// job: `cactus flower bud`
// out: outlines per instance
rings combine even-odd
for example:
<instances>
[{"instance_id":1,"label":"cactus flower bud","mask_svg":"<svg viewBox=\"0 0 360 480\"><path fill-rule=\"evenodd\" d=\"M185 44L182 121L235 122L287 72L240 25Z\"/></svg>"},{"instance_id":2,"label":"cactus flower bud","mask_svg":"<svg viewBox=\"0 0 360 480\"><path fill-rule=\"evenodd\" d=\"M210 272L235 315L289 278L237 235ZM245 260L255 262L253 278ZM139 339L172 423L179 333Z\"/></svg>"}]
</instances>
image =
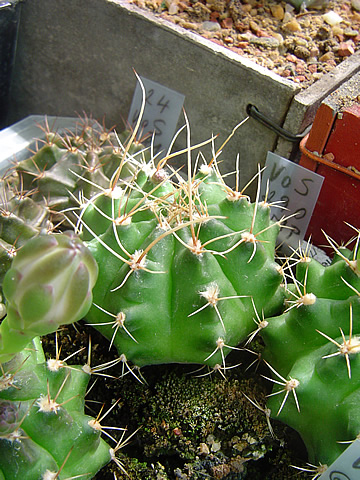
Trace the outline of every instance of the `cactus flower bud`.
<instances>
[{"instance_id":1,"label":"cactus flower bud","mask_svg":"<svg viewBox=\"0 0 360 480\"><path fill-rule=\"evenodd\" d=\"M33 238L24 245L13 260L11 267L4 278L3 289L7 302L7 316L0 326L0 361L5 361L3 355L13 354L20 350L34 337L48 334L55 331L62 325L78 321L86 314L92 304L92 289L97 279L98 267L90 252L76 235L70 232L57 235L43 235Z\"/></svg>"}]
</instances>

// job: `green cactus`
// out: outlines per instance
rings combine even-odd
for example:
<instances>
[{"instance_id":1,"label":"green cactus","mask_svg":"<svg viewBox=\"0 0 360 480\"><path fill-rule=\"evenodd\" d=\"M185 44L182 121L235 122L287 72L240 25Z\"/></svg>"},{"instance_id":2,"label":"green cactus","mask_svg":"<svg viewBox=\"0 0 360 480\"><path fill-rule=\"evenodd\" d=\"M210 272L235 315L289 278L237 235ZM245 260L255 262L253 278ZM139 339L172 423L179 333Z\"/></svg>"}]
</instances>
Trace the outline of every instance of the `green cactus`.
<instances>
[{"instance_id":1,"label":"green cactus","mask_svg":"<svg viewBox=\"0 0 360 480\"><path fill-rule=\"evenodd\" d=\"M285 312L280 316L267 319L268 325L262 331L262 336L265 342L264 358L272 368L273 380L276 384L268 403L273 415L298 431L305 442L311 463L331 464L356 437L360 432L359 400L360 396L360 328L358 320L360 315L359 235L353 251L338 247L329 239L336 252L332 264L326 267L309 258L306 253L302 253L296 267L296 277L293 284L289 286Z\"/></svg>"},{"instance_id":2,"label":"green cactus","mask_svg":"<svg viewBox=\"0 0 360 480\"><path fill-rule=\"evenodd\" d=\"M17 163L5 173L1 181L0 218L0 283L10 265L14 254L31 238L45 232L60 232L67 228L73 228L74 216L71 212L92 197L102 191L108 189L114 179L119 180L117 171L121 163L121 181L128 181L148 156L145 147L134 139L131 131L124 131L119 134L101 127L97 122L86 117L79 121L74 133L68 132L62 135L51 131L46 121L44 126L45 138L41 147L37 147L32 156Z\"/></svg>"},{"instance_id":3,"label":"green cactus","mask_svg":"<svg viewBox=\"0 0 360 480\"><path fill-rule=\"evenodd\" d=\"M19 248L31 238L42 232L49 232L53 230L53 225L51 222L49 209L43 204L35 202L31 197L12 189L10 179L5 178L0 182L2 192L0 208L0 283L2 283L4 275L10 267L13 258Z\"/></svg>"},{"instance_id":4,"label":"green cactus","mask_svg":"<svg viewBox=\"0 0 360 480\"><path fill-rule=\"evenodd\" d=\"M23 478L27 480L49 480L75 478L91 479L112 457L112 451L101 437L101 431L95 419L84 414L84 399L90 376L81 366L68 366L63 362L46 362L39 339L36 338L28 347L2 366L0 380L0 480L14 480Z\"/></svg>"},{"instance_id":5,"label":"green cactus","mask_svg":"<svg viewBox=\"0 0 360 480\"><path fill-rule=\"evenodd\" d=\"M78 123L79 133L69 132L63 135L51 132L47 125L45 129L46 137L44 144L31 157L16 164L16 171L23 190L28 191L33 190L32 198L40 203L46 201L47 206L53 210L60 211L77 207L79 202L98 193L100 189L107 189L112 178L116 173L118 166L122 163L122 179L132 178L138 164L142 162L146 155L146 149L140 143L131 141L131 135L129 131L125 131L118 135L114 132L108 131L93 120L86 118Z\"/></svg>"},{"instance_id":6,"label":"green cactus","mask_svg":"<svg viewBox=\"0 0 360 480\"><path fill-rule=\"evenodd\" d=\"M71 231L63 234L37 236L26 243L14 258L11 267L6 274L3 283L3 289L7 302L6 308L7 315L0 325L0 362L6 362L11 356L20 351L36 336L43 335L54 332L63 324L69 324L81 319L87 312L92 302L92 288L96 281L98 269L96 263L87 249L79 239Z\"/></svg>"},{"instance_id":7,"label":"green cactus","mask_svg":"<svg viewBox=\"0 0 360 480\"><path fill-rule=\"evenodd\" d=\"M152 170L149 165L139 171L137 177L123 188L114 184L112 189L88 202L79 216L84 238L99 266L99 279L94 289L94 304L87 316L87 321L107 336L116 347L125 365L130 361L137 365L179 362L207 364L218 369L225 368L225 356L251 333L255 326L253 305L269 314L277 312L282 302L281 272L274 260L275 241L280 225L270 222L270 208L267 204L253 203L241 192L226 185L220 174L215 161L201 167L197 175L193 174L189 158L187 182L175 172L167 174L162 168L165 160Z\"/></svg>"}]
</instances>

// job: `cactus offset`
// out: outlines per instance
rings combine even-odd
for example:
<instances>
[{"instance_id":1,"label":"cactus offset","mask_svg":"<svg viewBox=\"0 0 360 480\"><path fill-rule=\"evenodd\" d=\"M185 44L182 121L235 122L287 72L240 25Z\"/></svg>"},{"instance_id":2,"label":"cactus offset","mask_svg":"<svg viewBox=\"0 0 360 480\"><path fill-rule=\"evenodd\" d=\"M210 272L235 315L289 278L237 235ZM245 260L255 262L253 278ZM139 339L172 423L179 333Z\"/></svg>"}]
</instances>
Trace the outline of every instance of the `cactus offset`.
<instances>
[{"instance_id":1,"label":"cactus offset","mask_svg":"<svg viewBox=\"0 0 360 480\"><path fill-rule=\"evenodd\" d=\"M326 267L302 254L296 266L296 277L293 285L290 285L286 311L280 316L267 319L269 325L261 331L266 345L264 357L272 368L274 381L281 384L274 387L274 391L268 403L274 415L278 412L278 418L300 432L305 443L312 463L331 464L342 452L346 446L343 442L351 443L360 432L359 400L360 392L360 331L358 319L360 315L359 240L358 236L354 251L338 247L329 239L335 250L334 260L330 266Z\"/></svg>"},{"instance_id":2,"label":"cactus offset","mask_svg":"<svg viewBox=\"0 0 360 480\"><path fill-rule=\"evenodd\" d=\"M94 418L84 414L84 398L90 377L80 366L68 366L63 362L56 369L53 364L45 361L41 345L37 338L27 348L1 367L0 381L0 479L5 480L13 480L23 478L27 480L49 480L75 478L91 479L99 469L111 460L111 449L101 437L101 430L96 427Z\"/></svg>"}]
</instances>

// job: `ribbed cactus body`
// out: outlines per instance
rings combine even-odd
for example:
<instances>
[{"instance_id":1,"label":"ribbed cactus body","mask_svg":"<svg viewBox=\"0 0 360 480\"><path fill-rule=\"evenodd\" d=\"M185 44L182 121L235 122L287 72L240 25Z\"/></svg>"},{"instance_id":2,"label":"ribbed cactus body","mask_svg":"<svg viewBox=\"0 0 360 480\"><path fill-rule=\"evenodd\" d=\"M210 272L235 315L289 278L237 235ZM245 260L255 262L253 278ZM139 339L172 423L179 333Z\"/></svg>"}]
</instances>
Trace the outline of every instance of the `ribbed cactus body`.
<instances>
[{"instance_id":1,"label":"ribbed cactus body","mask_svg":"<svg viewBox=\"0 0 360 480\"><path fill-rule=\"evenodd\" d=\"M230 190L213 168L208 173L199 175L188 182L178 178L176 183L159 170L146 175L142 170L126 192L96 198L83 212L82 219L85 238L93 237L87 244L99 266L99 279L94 289L94 304L86 319L114 342L120 354L138 365L175 362L222 364L225 355L255 329L253 301L258 309L273 313L281 303L281 275L274 259L274 248L278 227L270 221L269 207L250 203L248 198Z\"/></svg>"},{"instance_id":2,"label":"ribbed cactus body","mask_svg":"<svg viewBox=\"0 0 360 480\"><path fill-rule=\"evenodd\" d=\"M33 198L37 201L43 202L45 200L48 206L58 211L78 206L76 200L79 196L89 198L100 190L108 188L110 180L119 165L123 161L122 178L131 178L135 171L137 163L141 161L143 148L142 144L135 144L130 147L124 162L124 152L129 132L124 132L118 136L102 129L98 124L87 119L88 124L84 124L79 135L69 133L62 136L56 134L48 133L46 142L33 156L16 164L16 170L21 180L22 187L25 191L34 190Z\"/></svg>"},{"instance_id":3,"label":"ribbed cactus body","mask_svg":"<svg viewBox=\"0 0 360 480\"><path fill-rule=\"evenodd\" d=\"M281 410L277 418L299 431L308 450L310 461L317 464L321 463L330 465L347 446L346 442L350 442L356 438L360 431L359 403L360 399L360 330L359 326L360 308L358 254L356 246L354 253L339 248L332 264L326 268L313 260L304 257L297 265L297 287L292 287L293 295L289 294L288 310L280 316L268 319L268 325L262 332L266 347L263 356L282 378L274 374L273 379L283 384L274 386L274 393L284 391L269 398L268 404L274 417ZM285 382L294 379L299 383L294 389L286 388ZM281 405L287 392L289 398ZM299 412L294 395L294 390L298 401Z\"/></svg>"},{"instance_id":4,"label":"ribbed cactus body","mask_svg":"<svg viewBox=\"0 0 360 480\"><path fill-rule=\"evenodd\" d=\"M132 178L136 171L149 155L141 143L134 141L130 144L131 134L127 131L117 134L106 130L93 120L86 118L81 122L80 120L75 132L66 131L63 135L49 131L49 127L45 128L46 138L42 143L37 142L37 149L32 156L16 163L14 168L7 171L1 180L0 219L0 282L10 266L14 254L31 238L43 233L63 231L67 228L73 228L76 218L74 214L82 204L94 196L110 188L112 181L126 182ZM117 171L121 164L121 175L117 175Z\"/></svg>"},{"instance_id":5,"label":"ribbed cactus body","mask_svg":"<svg viewBox=\"0 0 360 480\"><path fill-rule=\"evenodd\" d=\"M56 371L50 371L43 355L39 340L35 339L28 349L20 353L7 363L2 365L2 376L0 376L0 477L5 480L14 480L23 478L27 480L45 480L53 478L63 464L59 480L81 475L84 479L91 479L100 468L110 461L111 457L108 445L100 438L100 432L91 426L92 417L84 414L84 399L90 376L82 370L80 366L72 366L68 368L65 364ZM46 472L53 472L53 476L46 476Z\"/></svg>"}]
</instances>

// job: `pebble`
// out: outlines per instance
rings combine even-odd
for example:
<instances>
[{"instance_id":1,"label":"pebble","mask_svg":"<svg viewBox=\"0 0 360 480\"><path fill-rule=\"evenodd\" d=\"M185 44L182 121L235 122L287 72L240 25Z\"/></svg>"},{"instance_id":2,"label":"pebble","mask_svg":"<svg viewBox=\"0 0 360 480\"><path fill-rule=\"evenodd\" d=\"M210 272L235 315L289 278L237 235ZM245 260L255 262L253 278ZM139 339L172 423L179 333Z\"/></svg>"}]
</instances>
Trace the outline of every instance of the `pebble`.
<instances>
[{"instance_id":1,"label":"pebble","mask_svg":"<svg viewBox=\"0 0 360 480\"><path fill-rule=\"evenodd\" d=\"M256 34L257 32L261 30L260 26L254 21L250 21L249 24L250 29Z\"/></svg>"},{"instance_id":2,"label":"pebble","mask_svg":"<svg viewBox=\"0 0 360 480\"><path fill-rule=\"evenodd\" d=\"M322 62L327 62L334 59L334 53L332 51L328 51L330 52L327 52L321 56L320 55L319 61Z\"/></svg>"},{"instance_id":3,"label":"pebble","mask_svg":"<svg viewBox=\"0 0 360 480\"><path fill-rule=\"evenodd\" d=\"M360 11L360 0L351 0L351 5L354 10L359 11Z\"/></svg>"},{"instance_id":4,"label":"pebble","mask_svg":"<svg viewBox=\"0 0 360 480\"><path fill-rule=\"evenodd\" d=\"M294 18L293 19L283 25L283 29L288 31L291 32L298 32L302 30L302 28L299 22Z\"/></svg>"},{"instance_id":5,"label":"pebble","mask_svg":"<svg viewBox=\"0 0 360 480\"><path fill-rule=\"evenodd\" d=\"M332 28L332 32L334 36L342 36L344 33L344 29L339 26L335 26Z\"/></svg>"},{"instance_id":6,"label":"pebble","mask_svg":"<svg viewBox=\"0 0 360 480\"><path fill-rule=\"evenodd\" d=\"M330 11L328 12L322 16L323 20L329 25L332 26L336 25L342 22L343 20L343 18L335 12L334 11Z\"/></svg>"},{"instance_id":7,"label":"pebble","mask_svg":"<svg viewBox=\"0 0 360 480\"><path fill-rule=\"evenodd\" d=\"M305 59L309 58L311 55L309 49L304 46L299 45L295 48L294 53L298 58Z\"/></svg>"},{"instance_id":8,"label":"pebble","mask_svg":"<svg viewBox=\"0 0 360 480\"><path fill-rule=\"evenodd\" d=\"M278 39L273 37L258 37L254 36L250 38L250 44L267 48L275 48L279 47L280 43Z\"/></svg>"},{"instance_id":9,"label":"pebble","mask_svg":"<svg viewBox=\"0 0 360 480\"><path fill-rule=\"evenodd\" d=\"M216 31L221 30L221 27L219 23L215 22L208 21L204 21L203 23L202 21L201 27L202 29L207 31L212 32Z\"/></svg>"},{"instance_id":10,"label":"pebble","mask_svg":"<svg viewBox=\"0 0 360 480\"><path fill-rule=\"evenodd\" d=\"M284 18L285 12L283 7L280 4L270 5L270 9L272 16L278 20L283 20Z\"/></svg>"},{"instance_id":11,"label":"pebble","mask_svg":"<svg viewBox=\"0 0 360 480\"><path fill-rule=\"evenodd\" d=\"M179 6L177 2L175 1L172 1L168 7L168 13L171 15L176 15L179 11Z\"/></svg>"},{"instance_id":12,"label":"pebble","mask_svg":"<svg viewBox=\"0 0 360 480\"><path fill-rule=\"evenodd\" d=\"M342 57L346 57L351 55L355 53L353 42L349 41L351 42L341 42L339 45L338 52L337 50L338 55Z\"/></svg>"},{"instance_id":13,"label":"pebble","mask_svg":"<svg viewBox=\"0 0 360 480\"><path fill-rule=\"evenodd\" d=\"M229 29L231 29L233 26L233 19L230 17L225 17L221 22L221 24L222 28Z\"/></svg>"},{"instance_id":14,"label":"pebble","mask_svg":"<svg viewBox=\"0 0 360 480\"><path fill-rule=\"evenodd\" d=\"M357 37L359 35L359 31L351 28L346 28L348 29L345 29L343 33L344 33L345 36L350 37Z\"/></svg>"}]
</instances>

